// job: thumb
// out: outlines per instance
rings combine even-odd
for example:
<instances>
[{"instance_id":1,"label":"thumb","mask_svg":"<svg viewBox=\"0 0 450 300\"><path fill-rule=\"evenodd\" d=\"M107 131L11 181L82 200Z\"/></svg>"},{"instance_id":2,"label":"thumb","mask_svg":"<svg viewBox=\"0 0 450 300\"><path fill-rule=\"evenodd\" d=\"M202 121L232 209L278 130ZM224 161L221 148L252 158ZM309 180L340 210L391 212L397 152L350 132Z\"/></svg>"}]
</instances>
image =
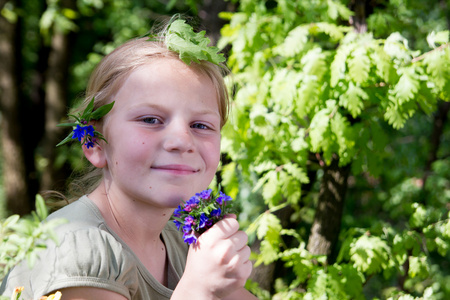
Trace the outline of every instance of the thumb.
<instances>
[{"instance_id":1,"label":"thumb","mask_svg":"<svg viewBox=\"0 0 450 300\"><path fill-rule=\"evenodd\" d=\"M224 219L229 218L237 219L237 218L236 214L226 214L228 215L224 215Z\"/></svg>"},{"instance_id":2,"label":"thumb","mask_svg":"<svg viewBox=\"0 0 450 300\"><path fill-rule=\"evenodd\" d=\"M214 225L200 236L199 239L216 239L214 240L222 239L226 239L233 235L234 234L239 230L239 224L237 220L235 215L229 215Z\"/></svg>"}]
</instances>

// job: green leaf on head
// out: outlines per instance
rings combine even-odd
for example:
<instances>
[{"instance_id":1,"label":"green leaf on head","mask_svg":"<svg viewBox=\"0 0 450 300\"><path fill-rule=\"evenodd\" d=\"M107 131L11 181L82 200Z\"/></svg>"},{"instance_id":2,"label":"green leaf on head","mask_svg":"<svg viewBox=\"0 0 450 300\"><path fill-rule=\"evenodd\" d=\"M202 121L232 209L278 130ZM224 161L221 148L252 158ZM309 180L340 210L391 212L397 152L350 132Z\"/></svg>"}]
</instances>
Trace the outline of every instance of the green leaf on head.
<instances>
[{"instance_id":1,"label":"green leaf on head","mask_svg":"<svg viewBox=\"0 0 450 300\"><path fill-rule=\"evenodd\" d=\"M218 47L208 46L210 39L205 36L205 30L198 33L194 32L192 27L183 20L176 20L171 23L168 29L166 42L169 49L178 53L181 60L182 60L189 65L193 61L197 63L202 60L211 62L217 65L225 61L223 54L218 53L219 51Z\"/></svg>"}]
</instances>

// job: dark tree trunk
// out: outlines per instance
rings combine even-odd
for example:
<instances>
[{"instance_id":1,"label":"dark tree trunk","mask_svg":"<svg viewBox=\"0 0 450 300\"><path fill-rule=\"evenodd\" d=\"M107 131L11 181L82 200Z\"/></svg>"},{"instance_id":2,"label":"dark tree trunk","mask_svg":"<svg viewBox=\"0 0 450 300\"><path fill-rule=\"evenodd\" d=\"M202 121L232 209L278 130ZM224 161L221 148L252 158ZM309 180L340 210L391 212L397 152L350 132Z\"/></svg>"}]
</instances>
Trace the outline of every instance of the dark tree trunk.
<instances>
[{"instance_id":1,"label":"dark tree trunk","mask_svg":"<svg viewBox=\"0 0 450 300\"><path fill-rule=\"evenodd\" d=\"M347 180L350 173L351 165L339 167L339 158L335 155L332 159L330 165L323 168L324 172L321 184L317 208L308 243L307 248L311 253L319 255L327 255L329 264L333 263L335 259L337 250L336 246L340 232L342 215L343 214L345 197L347 189ZM361 33L367 32L367 26L366 19L370 9L369 1L363 0L351 0L350 7L355 14L352 16L350 21L356 32Z\"/></svg>"},{"instance_id":2,"label":"dark tree trunk","mask_svg":"<svg viewBox=\"0 0 450 300\"><path fill-rule=\"evenodd\" d=\"M254 268L250 277L251 280L258 283L259 287L263 289L268 291L273 292L273 285L275 278L281 276L277 271L278 266L276 261L268 265L262 264ZM289 221L291 216L294 211L291 206L287 206L282 209L275 211L273 214L279 218L282 228L292 228L293 224ZM257 239L251 246L251 250L256 253L260 253L259 252L261 241ZM275 277L275 273L278 275Z\"/></svg>"},{"instance_id":3,"label":"dark tree trunk","mask_svg":"<svg viewBox=\"0 0 450 300\"><path fill-rule=\"evenodd\" d=\"M450 29L450 11L447 3L449 3L449 2L445 0L441 0L440 3L441 11L445 12L445 15L447 23L447 29Z\"/></svg>"},{"instance_id":4,"label":"dark tree trunk","mask_svg":"<svg viewBox=\"0 0 450 300\"><path fill-rule=\"evenodd\" d=\"M430 139L430 150L427 161L425 166L425 170L423 178L423 186L425 186L426 181L431 171L432 165L437 159L438 151L441 143L441 139L444 129L444 127L448 119L448 114L450 110L450 102L442 102L442 100L434 116L433 128L432 133Z\"/></svg>"},{"instance_id":5,"label":"dark tree trunk","mask_svg":"<svg viewBox=\"0 0 450 300\"><path fill-rule=\"evenodd\" d=\"M356 32L361 33L363 33L367 32L367 27L366 16L368 15L367 11L368 5L367 5L369 1L365 0L352 0L351 3L351 8L355 14L351 17L350 21Z\"/></svg>"},{"instance_id":6,"label":"dark tree trunk","mask_svg":"<svg viewBox=\"0 0 450 300\"><path fill-rule=\"evenodd\" d=\"M215 45L221 36L220 31L224 24L227 22L219 18L218 13L226 11L234 11L231 2L222 0L204 0L202 6L199 10L198 14L202 21L202 24L206 27L206 31L213 45Z\"/></svg>"},{"instance_id":7,"label":"dark tree trunk","mask_svg":"<svg viewBox=\"0 0 450 300\"><path fill-rule=\"evenodd\" d=\"M424 188L432 166L432 163L437 160L437 154L441 143L441 139L445 125L448 120L448 114L450 110L450 103L441 101L434 116L433 128L430 140L431 145L429 155L425 167L423 179L423 186ZM446 12L447 29L450 29L450 11L446 1L442 0L440 4L442 11Z\"/></svg>"},{"instance_id":8,"label":"dark tree trunk","mask_svg":"<svg viewBox=\"0 0 450 300\"><path fill-rule=\"evenodd\" d=\"M250 278L252 281L257 282L262 289L272 292L274 291L274 285L275 279L289 274L291 271L286 269L283 261L278 261L267 265L260 265L254 268ZM291 216L295 211L292 206L287 206L273 213L279 218L282 228L296 228L299 224L291 222ZM312 190L317 178L317 172L314 168L310 168L307 173L310 180L308 184L301 185L302 195L308 195ZM259 253L261 241L257 239L251 246L252 252ZM284 241L288 248L295 247L297 242L295 239L291 240L286 239ZM310 161L316 161L316 157L310 152L309 157Z\"/></svg>"},{"instance_id":9,"label":"dark tree trunk","mask_svg":"<svg viewBox=\"0 0 450 300\"><path fill-rule=\"evenodd\" d=\"M70 43L72 34L55 29L52 37L46 77L45 114L45 134L43 140L43 155L47 163L42 175L41 186L41 190L53 190L51 189L63 190L65 186L65 180L67 176L63 168L56 169L54 163L57 154L55 145L65 136L64 130L56 126L65 118L67 111L67 95L68 75L70 52ZM64 4L74 6L69 1Z\"/></svg>"},{"instance_id":10,"label":"dark tree trunk","mask_svg":"<svg viewBox=\"0 0 450 300\"><path fill-rule=\"evenodd\" d=\"M250 279L258 284L260 288L267 291L271 291L272 289L275 272L276 265L274 262L269 264L261 264L253 268L252 273ZM260 253L261 240L257 239L251 246L252 252L256 253Z\"/></svg>"},{"instance_id":11,"label":"dark tree trunk","mask_svg":"<svg viewBox=\"0 0 450 300\"><path fill-rule=\"evenodd\" d=\"M350 165L343 167L339 167L339 159L334 156L329 166L324 166L324 173L322 178L317 207L308 243L307 248L312 254L328 256L328 263L334 262L334 252L341 226L341 221L344 207L344 203L347 187L347 181L350 171Z\"/></svg>"},{"instance_id":12,"label":"dark tree trunk","mask_svg":"<svg viewBox=\"0 0 450 300\"><path fill-rule=\"evenodd\" d=\"M64 176L59 175L59 171L55 168L54 163L56 156L56 149L55 145L60 141L63 134L62 129L56 126L63 120L66 113L67 81L69 50L69 35L58 32L53 35L46 80L45 113L45 135L43 141L43 157L47 160L47 164L42 175L41 190L47 190L57 188L62 188L65 183L60 181Z\"/></svg>"},{"instance_id":13,"label":"dark tree trunk","mask_svg":"<svg viewBox=\"0 0 450 300\"><path fill-rule=\"evenodd\" d=\"M31 196L39 192L40 184L40 177L36 168L35 158L36 150L44 135L45 113L45 75L48 64L49 46L45 45L44 39L40 32L39 28L33 27L27 30L33 31L39 36L39 40L37 42L37 49L38 58L35 64L30 67L30 80L29 85L30 85L26 110L27 115L23 122L26 129L27 127L27 137L25 141L24 148L27 168L29 176L29 187ZM38 17L46 10L47 6L44 0L44 2L40 4L39 11L34 12Z\"/></svg>"},{"instance_id":14,"label":"dark tree trunk","mask_svg":"<svg viewBox=\"0 0 450 300\"><path fill-rule=\"evenodd\" d=\"M23 130L22 125L22 114L19 88L21 80L20 52L21 46L20 35L20 18L12 24L0 15L0 90L2 119L1 122L1 140L3 160L3 183L6 201L6 209L11 213L23 215L29 213L31 208L29 191L27 182L27 174L23 149L22 134ZM0 7L4 7L6 1L0 0ZM19 7L20 3L17 0L14 6Z\"/></svg>"}]
</instances>

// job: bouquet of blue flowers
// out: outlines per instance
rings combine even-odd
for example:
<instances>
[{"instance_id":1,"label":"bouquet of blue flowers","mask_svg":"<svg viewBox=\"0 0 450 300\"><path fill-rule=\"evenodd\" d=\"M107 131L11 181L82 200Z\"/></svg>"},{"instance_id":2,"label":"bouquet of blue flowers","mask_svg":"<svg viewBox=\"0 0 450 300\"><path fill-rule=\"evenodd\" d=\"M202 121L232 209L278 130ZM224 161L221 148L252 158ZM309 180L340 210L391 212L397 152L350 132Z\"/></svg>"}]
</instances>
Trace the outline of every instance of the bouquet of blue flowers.
<instances>
[{"instance_id":1,"label":"bouquet of blue flowers","mask_svg":"<svg viewBox=\"0 0 450 300\"><path fill-rule=\"evenodd\" d=\"M179 205L175 210L172 217L179 231L181 229L183 233L184 242L188 244L196 243L198 236L207 230L219 221L223 219L226 214L234 213L232 206L232 198L220 191L215 196L210 188L199 193L197 193L182 205Z\"/></svg>"}]
</instances>

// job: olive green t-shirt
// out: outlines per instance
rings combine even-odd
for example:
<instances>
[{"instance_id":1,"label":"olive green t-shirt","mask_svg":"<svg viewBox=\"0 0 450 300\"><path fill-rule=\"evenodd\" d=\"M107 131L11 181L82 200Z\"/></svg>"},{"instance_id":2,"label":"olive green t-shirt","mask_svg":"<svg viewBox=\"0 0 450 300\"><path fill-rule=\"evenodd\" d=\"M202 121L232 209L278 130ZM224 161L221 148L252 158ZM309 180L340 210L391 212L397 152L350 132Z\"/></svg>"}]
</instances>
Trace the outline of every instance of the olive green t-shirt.
<instances>
[{"instance_id":1,"label":"olive green t-shirt","mask_svg":"<svg viewBox=\"0 0 450 300\"><path fill-rule=\"evenodd\" d=\"M78 200L50 215L48 219L63 218L69 222L60 226L56 230L59 241L58 245L49 241L46 249L38 252L39 259L30 270L25 262L14 268L3 282L0 293L9 297L16 286L24 286L23 299L37 299L54 291L70 287L92 287L106 289L120 294L129 299L140 299L161 300L169 299L185 268L188 247L183 241L181 234L172 222L168 222L161 234L162 239L166 246L168 262L168 287L164 286L155 279L126 244L107 226L98 208L86 195Z\"/></svg>"}]
</instances>

